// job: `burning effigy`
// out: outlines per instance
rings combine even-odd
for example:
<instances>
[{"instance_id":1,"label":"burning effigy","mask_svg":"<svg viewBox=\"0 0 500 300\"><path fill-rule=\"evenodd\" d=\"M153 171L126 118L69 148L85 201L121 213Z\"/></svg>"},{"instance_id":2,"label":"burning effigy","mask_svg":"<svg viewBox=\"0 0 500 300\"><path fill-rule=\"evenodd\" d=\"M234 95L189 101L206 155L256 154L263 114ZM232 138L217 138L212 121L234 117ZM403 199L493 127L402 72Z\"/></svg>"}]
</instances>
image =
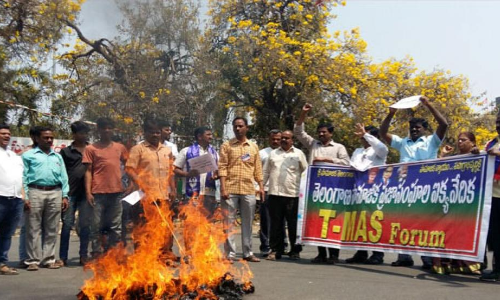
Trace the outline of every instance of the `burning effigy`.
<instances>
[{"instance_id":1,"label":"burning effigy","mask_svg":"<svg viewBox=\"0 0 500 300\"><path fill-rule=\"evenodd\" d=\"M217 223L207 216L202 205L197 205L195 201L191 200L180 208L180 213L183 217L183 242L175 235L171 209L169 201L159 202L147 198L141 200L144 212L144 222L133 229L132 238L135 248L132 254L122 245L112 248L100 258L92 262L87 266L93 273L93 277L85 282L77 298L79 299L241 299L243 295L254 292L254 287L251 281L253 275L245 261L235 264L225 258L220 246L226 239L222 222ZM171 253L165 251L165 246L173 239L179 250L180 259Z\"/></svg>"}]
</instances>

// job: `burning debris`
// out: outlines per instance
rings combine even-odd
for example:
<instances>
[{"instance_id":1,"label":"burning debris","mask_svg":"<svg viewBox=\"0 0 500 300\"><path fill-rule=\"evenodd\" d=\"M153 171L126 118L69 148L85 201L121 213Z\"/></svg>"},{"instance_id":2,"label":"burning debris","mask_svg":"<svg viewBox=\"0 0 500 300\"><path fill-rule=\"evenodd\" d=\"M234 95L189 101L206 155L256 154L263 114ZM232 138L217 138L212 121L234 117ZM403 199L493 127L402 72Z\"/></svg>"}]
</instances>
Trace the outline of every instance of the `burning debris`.
<instances>
[{"instance_id":1,"label":"burning debris","mask_svg":"<svg viewBox=\"0 0 500 300\"><path fill-rule=\"evenodd\" d=\"M174 289L182 292L174 294L167 292L159 296L157 293L158 286L154 285L147 288L148 289L141 288L134 290L127 291L126 299L133 300L145 300L162 299L166 300L171 299L188 300L192 300L196 299L201 300L217 299L224 300L241 300L245 294L253 293L256 290L251 282L241 283L237 283L231 274L228 273L219 279L219 283L212 289L207 286L202 285L195 291L189 291L186 286L184 286L180 280L174 279L175 284L178 288ZM91 299L82 291L76 296L80 300L89 300ZM113 290L110 297L115 298L116 292ZM101 296L97 296L96 299L106 299Z\"/></svg>"},{"instance_id":2,"label":"burning debris","mask_svg":"<svg viewBox=\"0 0 500 300\"><path fill-rule=\"evenodd\" d=\"M255 289L251 281L253 275L245 261L235 264L225 258L220 247L225 241L223 223L215 223L206 217L207 214L202 205L188 204L183 206L180 212L183 217L183 241L176 238L170 208L167 202L160 205L155 201L147 200L143 202L145 222L134 229L132 237L136 249L131 254L121 245L109 250L105 255L87 266L93 271L94 277L86 281L77 297L79 299L184 299L222 299L226 300L241 299L245 294L253 293ZM176 242L182 259L178 260L171 250L172 239Z\"/></svg>"}]
</instances>

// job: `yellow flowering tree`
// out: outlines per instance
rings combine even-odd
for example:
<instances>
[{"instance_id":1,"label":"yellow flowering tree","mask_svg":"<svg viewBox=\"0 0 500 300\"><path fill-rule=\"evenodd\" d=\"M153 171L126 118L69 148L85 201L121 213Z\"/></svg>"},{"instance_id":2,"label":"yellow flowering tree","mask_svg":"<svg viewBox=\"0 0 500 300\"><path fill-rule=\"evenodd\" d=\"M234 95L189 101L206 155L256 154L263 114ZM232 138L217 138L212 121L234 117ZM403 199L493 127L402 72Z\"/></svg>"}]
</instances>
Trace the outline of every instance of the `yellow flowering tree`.
<instances>
[{"instance_id":1,"label":"yellow flowering tree","mask_svg":"<svg viewBox=\"0 0 500 300\"><path fill-rule=\"evenodd\" d=\"M319 121L332 121L336 127L334 135L335 140L344 144L351 150L359 146L359 142L353 138L354 124L358 122L379 126L388 111L388 106L402 98L414 95L426 95L432 102L449 120L448 142L452 143L459 131L473 129L473 120L478 117L469 108L478 99L470 94L467 78L439 70L427 72L419 70L410 57L400 60L391 59L378 63L373 62L366 51L367 43L362 39L358 28L343 32L327 32L326 23L334 21L334 17L329 13L345 2L298 0L292 1L252 0L226 0L210 2L210 22L204 37L206 58L211 64L205 64L205 76L211 79L212 95L224 103L226 109L231 107L250 112L253 118L257 135L264 136L270 128L289 128L293 126L295 116L306 101L315 105L314 115L308 123L310 132ZM428 112L420 106L413 110L406 110L397 114L391 131L406 136L408 129L407 120L413 116L429 116Z\"/></svg>"},{"instance_id":2,"label":"yellow flowering tree","mask_svg":"<svg viewBox=\"0 0 500 300\"><path fill-rule=\"evenodd\" d=\"M357 57L360 52L358 48L349 49L328 37L326 25L330 18L329 11L337 1L271 1L227 0L227 1L210 1L210 22L203 40L208 46L206 59L212 62L212 67L206 70L207 77L220 84L212 95L225 103L225 107L241 107L253 114L256 133L266 132L270 128L288 128L293 124L294 116L298 109L306 100L328 106L330 110L337 110L335 103L325 100L325 93L333 96L335 87L331 79L335 53L345 52Z\"/></svg>"},{"instance_id":3,"label":"yellow flowering tree","mask_svg":"<svg viewBox=\"0 0 500 300\"><path fill-rule=\"evenodd\" d=\"M0 8L0 99L15 104L35 108L43 100L48 100L55 88L49 76L42 66L50 61L52 55L59 47L63 36L69 32L64 20L70 20L74 21L77 17L84 0L1 0ZM33 123L37 119L37 114L30 113L26 110L18 110L17 121L21 125L24 119L29 117ZM9 107L0 103L0 118L7 119Z\"/></svg>"}]
</instances>

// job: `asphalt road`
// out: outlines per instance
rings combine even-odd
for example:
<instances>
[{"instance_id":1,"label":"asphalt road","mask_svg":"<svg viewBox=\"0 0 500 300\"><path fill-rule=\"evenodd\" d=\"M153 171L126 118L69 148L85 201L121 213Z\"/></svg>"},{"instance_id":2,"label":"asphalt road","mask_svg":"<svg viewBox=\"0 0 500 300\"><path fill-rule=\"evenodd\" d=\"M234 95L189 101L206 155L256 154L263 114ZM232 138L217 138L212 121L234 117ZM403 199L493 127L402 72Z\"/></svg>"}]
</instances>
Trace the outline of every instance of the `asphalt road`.
<instances>
[{"instance_id":1,"label":"asphalt road","mask_svg":"<svg viewBox=\"0 0 500 300\"><path fill-rule=\"evenodd\" d=\"M352 265L341 263L334 265L313 265L308 261L316 255L316 247L305 247L301 255L302 259L298 261L292 261L287 258L274 262L264 260L250 265L255 276L253 280L256 290L254 294L246 296L245 299L389 299L482 299L500 299L500 283L486 283L479 281L477 277L460 275L440 276L421 271L419 258L414 257L417 265L411 268L393 268L389 264L397 258L395 254L386 254L385 264L376 266L360 265ZM21 299L74 299L85 279L90 277L91 273L78 266L78 237L72 236L70 247L70 266L57 270L41 269L34 273L21 268L19 276L0 276L0 300ZM19 239L14 236L10 254L11 263L14 267L18 262L17 248ZM341 260L352 256L353 251L341 251ZM258 249L259 241L254 237L254 249Z\"/></svg>"}]
</instances>

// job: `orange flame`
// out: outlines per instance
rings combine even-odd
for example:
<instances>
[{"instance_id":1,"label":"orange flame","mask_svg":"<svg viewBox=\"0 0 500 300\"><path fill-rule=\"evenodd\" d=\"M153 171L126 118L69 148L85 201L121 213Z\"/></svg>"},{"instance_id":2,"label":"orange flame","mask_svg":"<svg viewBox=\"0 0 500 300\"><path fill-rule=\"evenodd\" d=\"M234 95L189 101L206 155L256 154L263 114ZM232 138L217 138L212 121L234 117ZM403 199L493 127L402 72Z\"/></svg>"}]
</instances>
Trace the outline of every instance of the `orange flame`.
<instances>
[{"instance_id":1,"label":"orange flame","mask_svg":"<svg viewBox=\"0 0 500 300\"><path fill-rule=\"evenodd\" d=\"M197 292L198 298L211 299L218 299L210 288L215 288L222 277L228 272L241 282L249 282L253 275L245 261L240 261L243 267L240 269L225 259L220 246L226 239L222 222L214 222L206 217L207 213L202 205L196 205L195 200L191 199L188 204L181 208L180 214L184 216L183 231L185 250L179 242L178 246L181 257L180 264L172 262L172 254L165 251L170 248L172 235L174 228L170 203L166 202L158 204L148 196L142 200L146 222L133 230L132 237L135 247L134 253L129 254L122 244L108 251L104 256L89 264L88 268L93 271L94 277L86 281L82 289L83 294L90 299L129 299L131 291L141 291L151 299L157 299L165 296L174 297L187 292Z\"/></svg>"}]
</instances>

